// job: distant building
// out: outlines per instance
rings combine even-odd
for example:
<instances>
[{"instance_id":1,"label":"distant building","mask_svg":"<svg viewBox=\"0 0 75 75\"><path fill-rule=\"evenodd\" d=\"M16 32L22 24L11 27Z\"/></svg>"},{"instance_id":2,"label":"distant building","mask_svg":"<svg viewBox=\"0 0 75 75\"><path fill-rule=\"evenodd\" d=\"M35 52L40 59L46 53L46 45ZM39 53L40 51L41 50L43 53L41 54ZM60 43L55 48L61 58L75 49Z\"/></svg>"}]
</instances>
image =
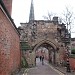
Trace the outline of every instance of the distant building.
<instances>
[{"instance_id":1,"label":"distant building","mask_svg":"<svg viewBox=\"0 0 75 75\"><path fill-rule=\"evenodd\" d=\"M71 42L72 48L75 48L75 38L71 38Z\"/></svg>"},{"instance_id":2,"label":"distant building","mask_svg":"<svg viewBox=\"0 0 75 75\"><path fill-rule=\"evenodd\" d=\"M71 48L71 53L74 53L75 55L75 38L71 38L71 46L70 44Z\"/></svg>"}]
</instances>

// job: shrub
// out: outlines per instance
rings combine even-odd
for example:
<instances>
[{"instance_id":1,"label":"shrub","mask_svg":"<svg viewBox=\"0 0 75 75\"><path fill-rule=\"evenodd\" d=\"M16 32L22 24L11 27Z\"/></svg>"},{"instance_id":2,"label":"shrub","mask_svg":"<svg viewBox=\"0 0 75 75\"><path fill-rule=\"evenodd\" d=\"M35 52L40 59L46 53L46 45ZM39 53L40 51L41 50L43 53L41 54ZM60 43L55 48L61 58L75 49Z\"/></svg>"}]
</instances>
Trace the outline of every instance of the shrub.
<instances>
[{"instance_id":1,"label":"shrub","mask_svg":"<svg viewBox=\"0 0 75 75\"><path fill-rule=\"evenodd\" d=\"M71 54L75 54L75 48L71 50Z\"/></svg>"},{"instance_id":2,"label":"shrub","mask_svg":"<svg viewBox=\"0 0 75 75\"><path fill-rule=\"evenodd\" d=\"M28 64L25 57L22 57L21 62L22 69L23 68L27 68L28 66Z\"/></svg>"}]
</instances>

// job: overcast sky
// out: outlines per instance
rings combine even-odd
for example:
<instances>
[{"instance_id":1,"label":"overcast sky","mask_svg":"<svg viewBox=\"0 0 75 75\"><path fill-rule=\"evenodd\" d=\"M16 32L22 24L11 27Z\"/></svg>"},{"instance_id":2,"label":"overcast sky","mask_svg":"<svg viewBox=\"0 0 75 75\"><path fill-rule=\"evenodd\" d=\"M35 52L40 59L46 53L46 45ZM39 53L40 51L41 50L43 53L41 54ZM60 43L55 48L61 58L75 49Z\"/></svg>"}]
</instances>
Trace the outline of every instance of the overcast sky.
<instances>
[{"instance_id":1,"label":"overcast sky","mask_svg":"<svg viewBox=\"0 0 75 75\"><path fill-rule=\"evenodd\" d=\"M70 10L71 8L75 15L75 0L33 0L34 2L34 7L35 19L38 20L44 19L43 16L48 14L48 12L52 12L57 14L59 16L62 14L65 9L66 6L70 8ZM13 18L15 23L17 27L21 25L19 24L23 22L24 23L29 21L29 17L30 9L31 0L13 0L12 13L12 18ZM73 29L71 30L75 31L75 29ZM74 37L74 34L73 35Z\"/></svg>"}]
</instances>

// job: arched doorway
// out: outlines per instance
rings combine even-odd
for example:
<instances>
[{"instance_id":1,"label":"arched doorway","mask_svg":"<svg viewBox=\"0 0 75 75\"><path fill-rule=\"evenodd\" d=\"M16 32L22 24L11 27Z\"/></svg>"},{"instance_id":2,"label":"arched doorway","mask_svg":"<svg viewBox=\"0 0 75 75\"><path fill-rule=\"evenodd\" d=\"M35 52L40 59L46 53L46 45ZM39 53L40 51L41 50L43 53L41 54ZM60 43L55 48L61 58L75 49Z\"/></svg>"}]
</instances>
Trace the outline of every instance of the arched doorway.
<instances>
[{"instance_id":1,"label":"arched doorway","mask_svg":"<svg viewBox=\"0 0 75 75\"><path fill-rule=\"evenodd\" d=\"M33 49L34 52L35 50L35 57L40 57L38 56L44 55L45 59L48 60L49 64L50 62L54 64L56 63L56 56L57 46L52 42L48 40L42 40L42 41L35 45Z\"/></svg>"}]
</instances>

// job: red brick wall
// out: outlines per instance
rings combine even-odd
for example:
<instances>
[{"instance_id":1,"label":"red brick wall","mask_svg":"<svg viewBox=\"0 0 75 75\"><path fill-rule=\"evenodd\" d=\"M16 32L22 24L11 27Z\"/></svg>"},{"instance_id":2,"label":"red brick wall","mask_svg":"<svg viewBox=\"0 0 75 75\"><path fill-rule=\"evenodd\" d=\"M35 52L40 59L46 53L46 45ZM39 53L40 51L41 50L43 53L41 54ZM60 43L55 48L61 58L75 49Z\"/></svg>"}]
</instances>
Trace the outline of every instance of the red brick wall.
<instances>
[{"instance_id":1,"label":"red brick wall","mask_svg":"<svg viewBox=\"0 0 75 75\"><path fill-rule=\"evenodd\" d=\"M20 67L20 49L19 44L20 46L19 41L19 37L15 29L12 24L7 18L4 14L0 8L0 75L10 75L11 73L12 72L16 70L16 69Z\"/></svg>"},{"instance_id":2,"label":"red brick wall","mask_svg":"<svg viewBox=\"0 0 75 75\"><path fill-rule=\"evenodd\" d=\"M12 7L12 0L3 0L4 3L10 15L11 15Z\"/></svg>"},{"instance_id":3,"label":"red brick wall","mask_svg":"<svg viewBox=\"0 0 75 75\"><path fill-rule=\"evenodd\" d=\"M73 69L75 72L75 58L69 58L71 69Z\"/></svg>"}]
</instances>

